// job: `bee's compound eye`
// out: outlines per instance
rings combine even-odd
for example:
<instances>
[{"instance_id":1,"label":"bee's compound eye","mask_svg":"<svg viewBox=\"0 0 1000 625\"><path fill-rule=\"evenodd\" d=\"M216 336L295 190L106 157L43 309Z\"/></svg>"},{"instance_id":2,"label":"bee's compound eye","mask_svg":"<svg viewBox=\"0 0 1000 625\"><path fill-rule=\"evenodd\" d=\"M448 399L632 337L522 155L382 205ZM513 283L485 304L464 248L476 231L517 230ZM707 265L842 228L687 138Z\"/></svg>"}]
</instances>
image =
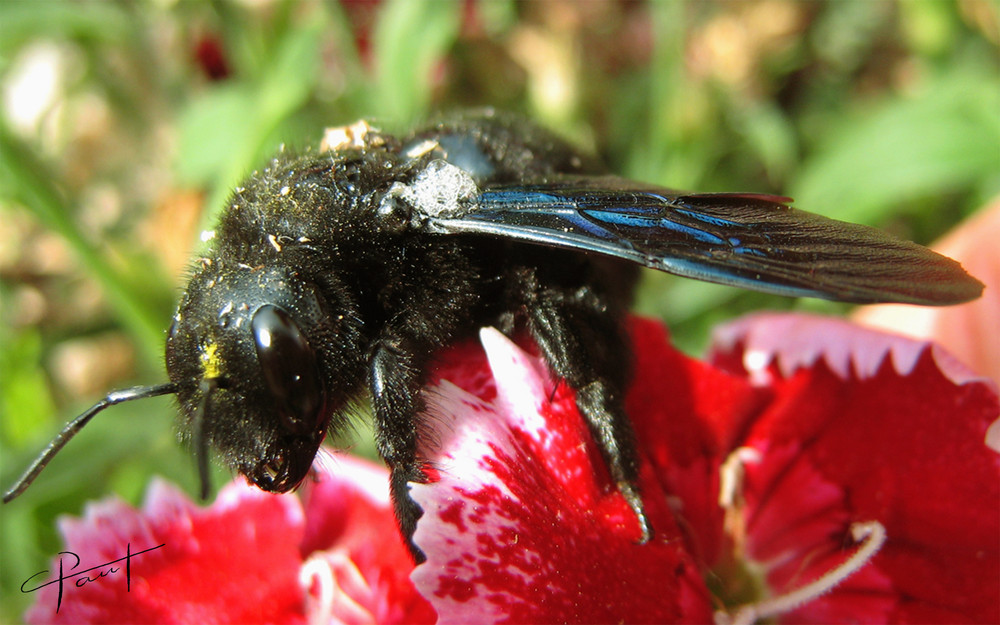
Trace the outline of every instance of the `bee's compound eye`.
<instances>
[{"instance_id":1,"label":"bee's compound eye","mask_svg":"<svg viewBox=\"0 0 1000 625\"><path fill-rule=\"evenodd\" d=\"M322 417L325 405L325 391L320 381L316 354L290 314L276 306L268 304L262 306L254 313L251 324L258 358L267 387L276 402L284 425L293 434L302 435L313 434Z\"/></svg>"}]
</instances>

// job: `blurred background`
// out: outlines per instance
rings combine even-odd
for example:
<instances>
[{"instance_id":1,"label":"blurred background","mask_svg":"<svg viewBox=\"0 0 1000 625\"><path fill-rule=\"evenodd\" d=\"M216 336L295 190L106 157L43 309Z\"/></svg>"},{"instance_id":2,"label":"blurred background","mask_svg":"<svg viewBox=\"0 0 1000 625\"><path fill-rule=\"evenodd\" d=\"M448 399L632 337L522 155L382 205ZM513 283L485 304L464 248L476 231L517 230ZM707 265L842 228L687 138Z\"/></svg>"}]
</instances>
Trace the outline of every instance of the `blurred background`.
<instances>
[{"instance_id":1,"label":"blurred background","mask_svg":"<svg viewBox=\"0 0 1000 625\"><path fill-rule=\"evenodd\" d=\"M386 129L402 129L435 111L487 105L523 113L601 156L612 170L631 178L687 190L763 192L794 196L798 207L837 218L878 226L926 245L1000 192L1000 44L997 4L988 0L664 2L623 1L385 0L308 2L249 0L111 2L3 0L0 10L0 483L7 488L61 426L113 388L163 381L163 340L191 257L231 188L279 147L317 145L324 127L370 118ZM192 457L175 443L171 398L122 405L102 414L72 441L21 499L0 509L0 622L15 622L32 597L18 588L60 549L54 519L61 514L80 514L86 501L113 493L138 504L152 475L164 475L194 494L197 478ZM693 354L704 349L712 326L749 310L791 308L843 313L848 308L826 302L776 298L649 273L638 297L638 311L666 320L679 346ZM355 450L371 454L369 437L359 427Z\"/></svg>"}]
</instances>

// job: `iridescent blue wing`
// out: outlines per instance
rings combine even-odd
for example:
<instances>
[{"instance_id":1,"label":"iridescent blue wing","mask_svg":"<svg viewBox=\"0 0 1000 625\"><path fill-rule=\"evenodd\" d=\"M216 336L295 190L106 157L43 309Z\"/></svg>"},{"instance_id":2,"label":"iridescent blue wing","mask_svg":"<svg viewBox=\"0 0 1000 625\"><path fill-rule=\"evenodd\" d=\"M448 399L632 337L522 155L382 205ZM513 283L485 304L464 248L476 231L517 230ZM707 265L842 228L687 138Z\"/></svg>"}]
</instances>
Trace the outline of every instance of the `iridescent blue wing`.
<instances>
[{"instance_id":1,"label":"iridescent blue wing","mask_svg":"<svg viewBox=\"0 0 1000 625\"><path fill-rule=\"evenodd\" d=\"M596 177L568 177L546 184L500 186L482 189L466 202L469 208L459 214L429 218L428 230L439 233L488 235L621 258L672 274L783 295L814 297L860 303L897 302L942 306L977 298L984 287L954 261L917 244L901 240L873 228L829 219L789 207L790 198L755 194L683 194L610 176Z\"/></svg>"}]
</instances>

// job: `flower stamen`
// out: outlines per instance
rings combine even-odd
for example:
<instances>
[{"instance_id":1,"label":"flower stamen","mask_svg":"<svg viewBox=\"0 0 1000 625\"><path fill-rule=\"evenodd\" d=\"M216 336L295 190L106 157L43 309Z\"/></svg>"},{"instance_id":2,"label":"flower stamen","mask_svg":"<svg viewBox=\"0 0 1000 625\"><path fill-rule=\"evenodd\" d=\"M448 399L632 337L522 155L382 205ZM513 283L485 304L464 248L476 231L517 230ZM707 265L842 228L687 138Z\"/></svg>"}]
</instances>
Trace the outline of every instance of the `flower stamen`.
<instances>
[{"instance_id":1,"label":"flower stamen","mask_svg":"<svg viewBox=\"0 0 1000 625\"><path fill-rule=\"evenodd\" d=\"M322 623L329 623L332 619L336 583L332 569L324 557L311 556L303 564L299 572L299 582L305 593L307 602L313 605L307 606L306 612L311 615L310 624L315 625ZM318 585L318 588L315 599L310 591L314 582Z\"/></svg>"},{"instance_id":2,"label":"flower stamen","mask_svg":"<svg viewBox=\"0 0 1000 625\"><path fill-rule=\"evenodd\" d=\"M759 620L773 617L792 610L827 593L859 570L869 562L885 543L887 536L884 526L876 520L852 524L851 529L852 538L860 544L858 550L840 565L825 574L818 579L789 593L780 596L741 606L733 612L717 611L714 618L716 625L751 625Z\"/></svg>"},{"instance_id":3,"label":"flower stamen","mask_svg":"<svg viewBox=\"0 0 1000 625\"><path fill-rule=\"evenodd\" d=\"M743 511L745 500L743 493L746 473L744 468L748 464L755 464L761 461L762 457L759 451L751 447L740 447L731 452L720 467L720 478L718 503L725 513L723 528L725 532L732 540L734 556L738 561L743 559L746 532L746 523Z\"/></svg>"},{"instance_id":4,"label":"flower stamen","mask_svg":"<svg viewBox=\"0 0 1000 625\"><path fill-rule=\"evenodd\" d=\"M309 557L300 569L300 582L307 596L307 614L312 625L324 624L336 620L354 622L375 622L375 617L370 610L356 600L356 596L371 605L374 591L362 573L348 555L340 550L320 552ZM318 584L317 596L314 600L310 590L314 581Z\"/></svg>"}]
</instances>

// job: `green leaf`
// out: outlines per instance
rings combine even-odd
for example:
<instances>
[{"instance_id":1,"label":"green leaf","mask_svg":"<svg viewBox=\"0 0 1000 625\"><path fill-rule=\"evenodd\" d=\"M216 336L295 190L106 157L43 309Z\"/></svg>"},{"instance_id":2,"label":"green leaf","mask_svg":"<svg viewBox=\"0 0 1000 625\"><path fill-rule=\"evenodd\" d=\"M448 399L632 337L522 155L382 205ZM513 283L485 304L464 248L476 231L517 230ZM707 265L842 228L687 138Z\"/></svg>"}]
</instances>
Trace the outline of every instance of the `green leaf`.
<instances>
[{"instance_id":1,"label":"green leaf","mask_svg":"<svg viewBox=\"0 0 1000 625\"><path fill-rule=\"evenodd\" d=\"M308 98L316 84L319 70L320 36L326 20L322 19L313 19L307 27L289 31L287 36L281 41L273 60L264 69L258 89L260 97L256 107L257 119L265 125L266 131L258 131L265 136L283 119L299 108Z\"/></svg>"},{"instance_id":2,"label":"green leaf","mask_svg":"<svg viewBox=\"0 0 1000 625\"><path fill-rule=\"evenodd\" d=\"M244 84L223 85L206 93L192 102L181 115L178 126L179 138L179 157L175 169L178 183L187 186L206 186L218 179L225 167L225 163L233 157L234 153L243 153L249 150L246 130L254 116L253 92Z\"/></svg>"},{"instance_id":3,"label":"green leaf","mask_svg":"<svg viewBox=\"0 0 1000 625\"><path fill-rule=\"evenodd\" d=\"M121 43L131 38L133 26L128 15L117 4L108 2L30 2L0 1L0 54L7 57L31 41L41 37L46 39L71 38L100 41L111 43Z\"/></svg>"},{"instance_id":4,"label":"green leaf","mask_svg":"<svg viewBox=\"0 0 1000 625\"><path fill-rule=\"evenodd\" d=\"M2 425L0 435L4 441L15 447L22 446L33 439L39 429L49 424L55 411L44 372L40 366L42 348L40 334L35 328L28 328L16 334L4 328L0 330L4 349L0 351L0 412Z\"/></svg>"},{"instance_id":5,"label":"green leaf","mask_svg":"<svg viewBox=\"0 0 1000 625\"><path fill-rule=\"evenodd\" d=\"M0 122L0 196L23 206L48 227L63 236L85 267L88 273L98 280L119 317L137 338L148 362L157 364L161 357L164 318L157 306L160 298L151 298L128 279L126 273L113 265L105 253L85 237L74 220L71 205L55 184L56 177L51 167L40 159L33 148L13 135L4 124Z\"/></svg>"},{"instance_id":6,"label":"green leaf","mask_svg":"<svg viewBox=\"0 0 1000 625\"><path fill-rule=\"evenodd\" d=\"M432 87L432 70L435 63L441 60L457 39L461 7L457 2L440 0L391 0L382 6L373 38L373 49L377 76L370 103L375 114L400 124L409 123L426 112L430 102Z\"/></svg>"},{"instance_id":7,"label":"green leaf","mask_svg":"<svg viewBox=\"0 0 1000 625\"><path fill-rule=\"evenodd\" d=\"M892 209L911 199L973 188L1000 169L1000 129L996 120L1000 106L1000 85L995 76L967 73L930 82L918 98L896 98L871 114L844 124L831 134L815 156L807 162L789 191L799 207L843 220L872 224L882 222Z\"/></svg>"},{"instance_id":8,"label":"green leaf","mask_svg":"<svg viewBox=\"0 0 1000 625\"><path fill-rule=\"evenodd\" d=\"M738 119L737 128L754 152L761 160L770 180L774 182L782 180L793 168L798 156L798 147L793 127L777 106L769 102L759 102L740 108L736 112Z\"/></svg>"},{"instance_id":9,"label":"green leaf","mask_svg":"<svg viewBox=\"0 0 1000 625\"><path fill-rule=\"evenodd\" d=\"M303 106L313 92L319 69L320 39L326 20L317 18L301 29L287 31L286 36L279 40L272 56L253 80L219 87L193 103L181 117L181 148L179 153L178 172L185 181L210 185L210 191L200 229L210 228L233 187L259 163L274 147L273 136L277 128Z\"/></svg>"}]
</instances>

